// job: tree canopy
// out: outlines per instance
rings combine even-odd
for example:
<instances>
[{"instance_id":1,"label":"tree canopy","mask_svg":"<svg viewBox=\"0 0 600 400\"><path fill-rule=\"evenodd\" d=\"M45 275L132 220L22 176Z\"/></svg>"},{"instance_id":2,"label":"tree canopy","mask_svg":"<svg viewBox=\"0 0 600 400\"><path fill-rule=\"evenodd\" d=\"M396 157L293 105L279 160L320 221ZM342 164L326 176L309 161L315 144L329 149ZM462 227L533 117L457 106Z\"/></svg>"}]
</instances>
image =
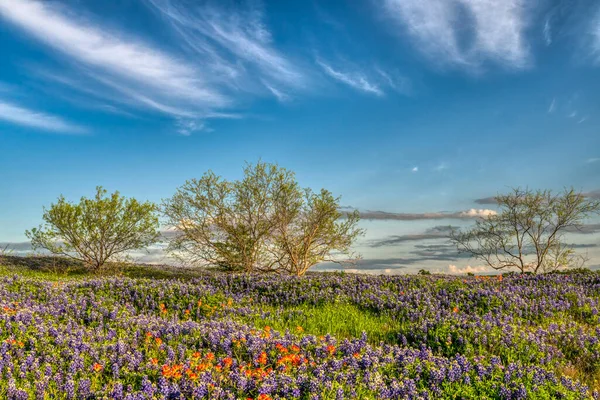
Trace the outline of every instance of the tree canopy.
<instances>
[{"instance_id":1,"label":"tree canopy","mask_svg":"<svg viewBox=\"0 0 600 400\"><path fill-rule=\"evenodd\" d=\"M235 272L283 272L302 275L311 267L320 262L327 261L340 262L342 255L350 255L350 246L362 232L356 225L359 217L356 213L343 220L339 210L339 200L323 189L318 195L307 189L300 189L293 172L273 164L260 162L246 165L243 180L227 181L210 171L198 179L189 180L177 190L174 196L163 202L163 211L171 234L168 250L177 257L188 263L208 265Z\"/></svg>"},{"instance_id":2,"label":"tree canopy","mask_svg":"<svg viewBox=\"0 0 600 400\"><path fill-rule=\"evenodd\" d=\"M78 204L69 202L61 195L56 203L45 209L43 215L44 225L25 232L35 248L43 248L55 254L65 256L80 261L93 270L100 270L107 261L111 261L117 256L130 251L144 248L156 242L159 237L158 206L149 202L142 203L133 198L127 199L116 192L107 196L107 191L97 186L95 198L90 199L82 197Z\"/></svg>"}]
</instances>

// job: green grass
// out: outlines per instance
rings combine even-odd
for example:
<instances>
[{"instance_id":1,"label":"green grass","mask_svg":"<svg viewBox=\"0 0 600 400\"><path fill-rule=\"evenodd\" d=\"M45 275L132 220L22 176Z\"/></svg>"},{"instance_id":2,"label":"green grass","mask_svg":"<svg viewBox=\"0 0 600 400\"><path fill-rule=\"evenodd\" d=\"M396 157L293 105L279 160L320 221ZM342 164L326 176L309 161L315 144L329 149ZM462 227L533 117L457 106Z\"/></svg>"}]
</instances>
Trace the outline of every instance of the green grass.
<instances>
[{"instance_id":1,"label":"green grass","mask_svg":"<svg viewBox=\"0 0 600 400\"><path fill-rule=\"evenodd\" d=\"M322 336L330 334L340 339L361 337L362 333L366 332L369 342L374 343L384 342L389 343L396 343L398 339L398 333L402 323L384 315L380 315L361 309L355 305L340 303L327 303L319 306L306 306L282 308L268 307L262 307L259 312L251 316L242 318L242 321L260 328L267 326L280 331L288 331L296 333L299 326L304 333Z\"/></svg>"},{"instance_id":2,"label":"green grass","mask_svg":"<svg viewBox=\"0 0 600 400\"><path fill-rule=\"evenodd\" d=\"M43 279L53 281L75 279L98 276L121 276L136 279L179 279L186 280L195 278L206 274L207 270L199 268L187 268L162 265L137 264L124 262L120 263L108 263L105 270L98 273L89 272L81 263L59 257L43 256L28 256L24 257L0 256L0 276L19 274L25 277Z\"/></svg>"}]
</instances>

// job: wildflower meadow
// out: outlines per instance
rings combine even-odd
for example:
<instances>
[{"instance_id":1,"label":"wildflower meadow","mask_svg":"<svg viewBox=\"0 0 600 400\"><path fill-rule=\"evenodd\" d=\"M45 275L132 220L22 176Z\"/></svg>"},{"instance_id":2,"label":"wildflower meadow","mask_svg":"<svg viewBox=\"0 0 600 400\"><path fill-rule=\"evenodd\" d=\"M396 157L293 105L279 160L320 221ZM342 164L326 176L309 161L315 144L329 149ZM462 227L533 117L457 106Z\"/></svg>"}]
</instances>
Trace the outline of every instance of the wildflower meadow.
<instances>
[{"instance_id":1,"label":"wildflower meadow","mask_svg":"<svg viewBox=\"0 0 600 400\"><path fill-rule=\"evenodd\" d=\"M124 276L83 276L68 277L21 274L11 270L0 276L0 398L19 399L445 399L579 399L598 398L600 362L599 323L600 275L595 273L466 277L424 276L377 276L336 273L313 273L303 277L201 273L191 277L135 278Z\"/></svg>"}]
</instances>

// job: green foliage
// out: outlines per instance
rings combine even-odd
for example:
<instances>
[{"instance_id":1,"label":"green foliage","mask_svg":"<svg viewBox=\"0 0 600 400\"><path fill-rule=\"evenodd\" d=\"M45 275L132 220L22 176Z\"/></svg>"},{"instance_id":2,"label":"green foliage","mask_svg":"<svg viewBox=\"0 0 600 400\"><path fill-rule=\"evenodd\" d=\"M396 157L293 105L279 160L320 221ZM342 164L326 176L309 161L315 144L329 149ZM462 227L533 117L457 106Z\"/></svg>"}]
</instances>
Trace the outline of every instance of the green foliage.
<instances>
[{"instance_id":1,"label":"green foliage","mask_svg":"<svg viewBox=\"0 0 600 400\"><path fill-rule=\"evenodd\" d=\"M431 272L429 270L421 269L418 272L419 275L431 275Z\"/></svg>"},{"instance_id":2,"label":"green foliage","mask_svg":"<svg viewBox=\"0 0 600 400\"><path fill-rule=\"evenodd\" d=\"M329 191L322 189L318 194L309 189L302 191L296 185L282 195L280 192L276 199L277 210L275 214L277 219L274 237L275 248L279 258L280 268L291 274L300 276L305 274L308 269L319 262L339 262L339 260L330 256L333 250L350 258L357 258L351 251L351 247L358 237L363 234L363 230L356 228L360 217L357 211L344 215L339 211L340 203L340 198L335 198Z\"/></svg>"},{"instance_id":3,"label":"green foliage","mask_svg":"<svg viewBox=\"0 0 600 400\"><path fill-rule=\"evenodd\" d=\"M25 233L35 247L45 249L54 254L65 256L84 263L87 268L98 271L108 262L129 251L142 249L156 242L159 238L157 208L154 204L149 202L141 203L134 199L126 199L117 192L107 196L107 191L97 186L95 198L90 199L82 197L78 204L67 202L64 197L60 196L57 203L44 210L43 219L46 224Z\"/></svg>"},{"instance_id":4,"label":"green foliage","mask_svg":"<svg viewBox=\"0 0 600 400\"><path fill-rule=\"evenodd\" d=\"M292 172L271 163L246 164L243 179L230 182L209 171L201 179L192 179L179 188L173 197L163 202L163 210L167 224L172 232L169 244L168 251L185 262L206 265L232 272L285 272L302 276L311 266L324 261L338 261L331 256L333 252L355 257L350 252L350 246L363 231L356 227L358 220L358 213L345 216L339 212L340 200L324 189L317 194L308 189L301 190Z\"/></svg>"}]
</instances>

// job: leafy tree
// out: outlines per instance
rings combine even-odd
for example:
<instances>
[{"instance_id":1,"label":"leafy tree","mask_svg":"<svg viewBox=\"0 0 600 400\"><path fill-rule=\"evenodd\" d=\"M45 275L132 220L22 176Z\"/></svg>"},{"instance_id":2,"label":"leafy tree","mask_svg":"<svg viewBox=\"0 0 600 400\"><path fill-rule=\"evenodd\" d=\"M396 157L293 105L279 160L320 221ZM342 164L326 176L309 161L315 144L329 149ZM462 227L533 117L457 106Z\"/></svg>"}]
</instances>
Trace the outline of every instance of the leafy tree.
<instances>
[{"instance_id":1,"label":"leafy tree","mask_svg":"<svg viewBox=\"0 0 600 400\"><path fill-rule=\"evenodd\" d=\"M355 236L351 229L356 223L358 216L354 216L339 224L331 222L342 217L337 210L339 201L325 191L319 196L300 190L292 172L273 164L259 162L255 165L247 164L244 170L244 179L230 182L209 171L200 179L188 181L178 189L173 197L163 202L163 211L172 232L168 250L185 262L207 265L233 272L286 272L300 275L317 262L328 260L331 251L348 249ZM299 245L306 242L305 248Z\"/></svg>"},{"instance_id":2,"label":"leafy tree","mask_svg":"<svg viewBox=\"0 0 600 400\"><path fill-rule=\"evenodd\" d=\"M205 264L233 272L269 271L275 264L266 246L268 236L273 232L273 194L286 185L290 184L293 177L291 173L274 165L259 162L256 166L247 164L244 170L244 180L229 183L209 170L200 180L192 179L179 188L173 197L163 202L163 212L167 219L167 224L173 232L172 237L169 242L168 251L184 261L194 264Z\"/></svg>"},{"instance_id":3,"label":"leafy tree","mask_svg":"<svg viewBox=\"0 0 600 400\"><path fill-rule=\"evenodd\" d=\"M276 227L274 237L276 251L279 256L279 265L281 269L290 274L302 276L313 266L321 262L343 263L357 257L351 250L351 246L359 236L363 234L363 230L356 227L360 217L357 210L352 213L343 214L339 211L340 205L340 198L335 198L329 191L322 189L318 194L309 189L300 191L296 185L286 191L282 191L276 202ZM340 256L348 256L342 260Z\"/></svg>"},{"instance_id":4,"label":"leafy tree","mask_svg":"<svg viewBox=\"0 0 600 400\"><path fill-rule=\"evenodd\" d=\"M43 218L45 225L25 232L34 247L46 249L52 253L68 257L82 262L90 269L98 271L109 261L113 261L117 256L133 250L142 249L156 242L159 237L158 209L156 205L149 202L141 203L134 199L126 199L117 192L106 197L107 191L97 186L95 198L90 199L82 197L78 204L69 203L61 194L57 203L44 210Z\"/></svg>"},{"instance_id":5,"label":"leafy tree","mask_svg":"<svg viewBox=\"0 0 600 400\"><path fill-rule=\"evenodd\" d=\"M581 267L586 259L576 254L571 246L565 243L565 234L580 230L585 219L600 212L600 201L585 196L571 189L566 189L561 193L555 194L548 190L533 191L528 189L515 188L511 193L494 197L499 208L498 213L476 221L475 226L465 231L452 231L451 240L457 247L459 251L470 253L474 258L481 260L494 269L516 269L522 273L527 272L537 273L548 272L567 267Z\"/></svg>"}]
</instances>

